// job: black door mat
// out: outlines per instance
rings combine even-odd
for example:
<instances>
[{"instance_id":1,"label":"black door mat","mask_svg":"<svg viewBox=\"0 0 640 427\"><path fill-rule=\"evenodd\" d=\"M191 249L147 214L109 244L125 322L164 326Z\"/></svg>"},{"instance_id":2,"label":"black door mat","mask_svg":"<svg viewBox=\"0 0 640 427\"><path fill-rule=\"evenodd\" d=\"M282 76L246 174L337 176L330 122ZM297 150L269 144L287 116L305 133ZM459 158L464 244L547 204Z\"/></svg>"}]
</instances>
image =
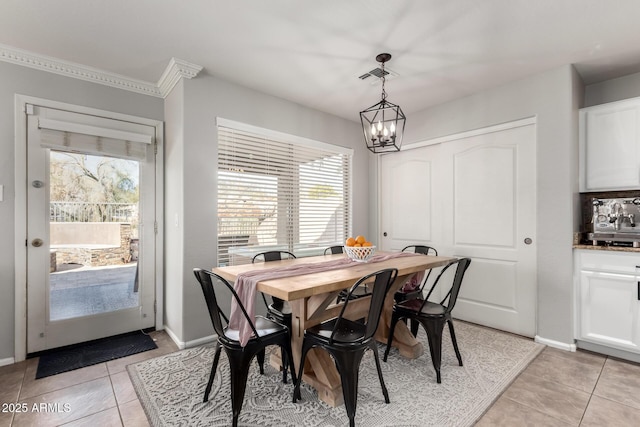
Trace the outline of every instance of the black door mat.
<instances>
[{"instance_id":1,"label":"black door mat","mask_svg":"<svg viewBox=\"0 0 640 427\"><path fill-rule=\"evenodd\" d=\"M156 344L150 336L140 331L129 333L64 347L41 354L36 374L36 379L42 378L123 357L158 348Z\"/></svg>"}]
</instances>

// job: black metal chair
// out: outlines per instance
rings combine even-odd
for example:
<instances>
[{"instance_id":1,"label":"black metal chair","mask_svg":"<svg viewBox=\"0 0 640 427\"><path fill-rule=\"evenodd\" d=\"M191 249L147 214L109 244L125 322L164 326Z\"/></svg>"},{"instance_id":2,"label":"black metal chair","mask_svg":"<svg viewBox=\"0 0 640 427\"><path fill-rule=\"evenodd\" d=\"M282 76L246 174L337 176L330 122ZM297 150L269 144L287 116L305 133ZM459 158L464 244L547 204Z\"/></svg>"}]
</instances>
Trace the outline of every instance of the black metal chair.
<instances>
[{"instance_id":1,"label":"black metal chair","mask_svg":"<svg viewBox=\"0 0 640 427\"><path fill-rule=\"evenodd\" d=\"M343 250L343 246L341 245L336 245L328 247L324 250L324 255L335 254L340 254L344 252Z\"/></svg>"},{"instance_id":2,"label":"black metal chair","mask_svg":"<svg viewBox=\"0 0 640 427\"><path fill-rule=\"evenodd\" d=\"M291 311L288 304L283 300L275 297L271 297L272 302L268 303L267 299L264 293L261 293L264 302L267 309L267 317L276 321L286 326L291 331L292 319ZM276 261L286 259L296 259L296 257L293 253L286 251L267 251L255 255L252 259L252 263L258 262L261 260L265 262ZM284 352L282 355L282 366L284 378L284 382L286 383L286 375L288 364L288 360ZM257 356L258 362L260 365L261 373L263 372L264 358L264 353L262 353Z\"/></svg>"},{"instance_id":3,"label":"black metal chair","mask_svg":"<svg viewBox=\"0 0 640 427\"><path fill-rule=\"evenodd\" d=\"M215 332L218 336L215 354L208 382L205 391L203 402L208 401L222 348L226 351L230 368L233 426L237 426L238 420L242 407L251 359L264 351L267 346L276 345L280 347L283 353L292 358L290 330L285 326L262 316L256 316L255 323L251 321L244 307L232 285L219 275L203 269L195 268L194 274L201 286ZM245 347L241 346L239 340L239 331L228 329L228 318L220 308L216 292L222 292L230 294L235 301L253 330L253 335ZM291 374L295 384L296 376L294 365L290 364ZM282 381L286 383L285 377L284 376Z\"/></svg>"},{"instance_id":4,"label":"black metal chair","mask_svg":"<svg viewBox=\"0 0 640 427\"><path fill-rule=\"evenodd\" d=\"M340 254L344 253L343 246L340 245L331 246L326 248L323 255L336 254ZM371 295L371 293L366 285L360 289L355 293L351 295L351 299L355 299ZM343 290L338 294L337 301L338 303L346 300L348 290Z\"/></svg>"},{"instance_id":5,"label":"black metal chair","mask_svg":"<svg viewBox=\"0 0 640 427\"><path fill-rule=\"evenodd\" d=\"M377 347L374 335L378 326L386 294L398 273L398 269L385 269L365 276L358 280L351 288L347 294L351 294L357 289L373 279L374 281L368 317L366 323L362 323L350 320L344 317L345 311L351 299L347 298L338 317L327 321L305 330L302 348L300 367L302 373L307 352L315 347L320 347L326 350L334 359L341 381L345 406L351 427L354 423L356 410L359 366L365 352L368 348L373 351L379 379L386 404L390 402L382 374ZM300 396L301 374L296 383L293 396L294 403Z\"/></svg>"},{"instance_id":6,"label":"black metal chair","mask_svg":"<svg viewBox=\"0 0 640 427\"><path fill-rule=\"evenodd\" d=\"M264 293L261 293L265 304L267 307L267 316L276 320L290 327L291 323L291 312L284 300L275 297L271 297L273 303L269 304ZM285 259L296 259L296 257L293 253L286 251L267 251L255 255L252 259L252 263L259 262L261 258L263 262L277 261Z\"/></svg>"},{"instance_id":7,"label":"black metal chair","mask_svg":"<svg viewBox=\"0 0 640 427\"><path fill-rule=\"evenodd\" d=\"M394 293L394 300L396 303L411 299L420 298L423 296L423 290L427 283L432 272L430 268L417 289L410 291L404 291L400 289ZM412 252L425 255L433 256L437 256L438 254L436 249L432 247L423 245L409 245L402 249L402 252ZM418 328L418 322L411 320L410 323L410 329L414 337L417 336Z\"/></svg>"},{"instance_id":8,"label":"black metal chair","mask_svg":"<svg viewBox=\"0 0 640 427\"><path fill-rule=\"evenodd\" d=\"M449 329L454 350L460 366L464 366L458 347L451 315L453 309L456 303L464 275L471 262L471 258L463 258L454 261L445 266L437 277L426 298L417 298L394 304L388 341L383 360L386 362L391 347L395 326L400 319L407 318L415 320L423 326L427 334L432 362L436 372L437 383L441 383L441 368L442 336L445 323L448 323ZM453 265L457 265L451 288L439 304L427 300L439 283L445 272Z\"/></svg>"}]
</instances>

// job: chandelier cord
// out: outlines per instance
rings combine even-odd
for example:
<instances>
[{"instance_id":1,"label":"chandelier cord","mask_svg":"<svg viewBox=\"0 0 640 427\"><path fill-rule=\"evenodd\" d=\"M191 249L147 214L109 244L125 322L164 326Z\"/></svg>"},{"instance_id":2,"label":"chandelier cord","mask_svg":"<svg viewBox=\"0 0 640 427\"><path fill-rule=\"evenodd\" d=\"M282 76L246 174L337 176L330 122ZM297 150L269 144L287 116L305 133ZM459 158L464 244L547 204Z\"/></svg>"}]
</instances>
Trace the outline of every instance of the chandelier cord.
<instances>
[{"instance_id":1,"label":"chandelier cord","mask_svg":"<svg viewBox=\"0 0 640 427\"><path fill-rule=\"evenodd\" d=\"M384 100L385 102L387 95L385 88L385 84L386 78L385 80L385 75L384 66L385 64L384 60L381 64L382 74L382 92L381 96L383 102Z\"/></svg>"}]
</instances>

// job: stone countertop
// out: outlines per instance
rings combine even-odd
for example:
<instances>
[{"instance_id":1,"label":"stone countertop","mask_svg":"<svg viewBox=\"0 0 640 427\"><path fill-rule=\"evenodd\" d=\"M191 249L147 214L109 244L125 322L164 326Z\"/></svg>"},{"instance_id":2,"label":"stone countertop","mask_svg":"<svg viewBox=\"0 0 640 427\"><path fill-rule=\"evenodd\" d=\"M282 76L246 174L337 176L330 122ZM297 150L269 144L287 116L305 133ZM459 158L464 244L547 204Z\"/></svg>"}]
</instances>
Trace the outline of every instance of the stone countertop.
<instances>
[{"instance_id":1,"label":"stone countertop","mask_svg":"<svg viewBox=\"0 0 640 427\"><path fill-rule=\"evenodd\" d=\"M613 246L596 246L585 244L574 244L573 247L574 249L597 250L605 251L626 252L636 252L640 253L640 248L627 247Z\"/></svg>"}]
</instances>

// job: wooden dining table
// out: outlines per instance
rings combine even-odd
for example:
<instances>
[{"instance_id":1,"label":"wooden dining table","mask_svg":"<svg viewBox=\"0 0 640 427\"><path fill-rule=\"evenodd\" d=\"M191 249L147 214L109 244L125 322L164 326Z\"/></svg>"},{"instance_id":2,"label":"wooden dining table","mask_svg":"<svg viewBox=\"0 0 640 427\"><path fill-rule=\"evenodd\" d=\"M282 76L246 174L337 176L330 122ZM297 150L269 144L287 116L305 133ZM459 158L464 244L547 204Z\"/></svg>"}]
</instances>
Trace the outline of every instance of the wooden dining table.
<instances>
[{"instance_id":1,"label":"wooden dining table","mask_svg":"<svg viewBox=\"0 0 640 427\"><path fill-rule=\"evenodd\" d=\"M441 256L416 255L389 258L378 262L353 262L337 269L262 281L257 282L256 290L289 302L292 313L292 328L291 333L293 356L297 374L302 372L303 380L314 387L318 392L319 398L332 406L337 406L343 403L340 377L333 361L326 351L319 349L314 349L308 353L304 369L299 368L304 330L324 321L338 316L343 304L336 301L340 291L351 287L357 280L366 275L387 268L398 268L398 275L388 292L375 338L380 342L386 344L389 334L394 294L413 275L422 271L446 265L456 258ZM274 269L301 264L320 263L346 257L344 253L275 261L266 263L246 264L214 268L211 270L233 283L237 276L248 271ZM397 347L401 355L408 358L416 358L423 354L424 350L422 343L415 338L403 322L398 322L394 333L393 346ZM354 320L366 317L370 301L370 296L349 301L345 316ZM280 352L272 352L270 363L277 368L281 368ZM390 254L382 251L375 254Z\"/></svg>"}]
</instances>

